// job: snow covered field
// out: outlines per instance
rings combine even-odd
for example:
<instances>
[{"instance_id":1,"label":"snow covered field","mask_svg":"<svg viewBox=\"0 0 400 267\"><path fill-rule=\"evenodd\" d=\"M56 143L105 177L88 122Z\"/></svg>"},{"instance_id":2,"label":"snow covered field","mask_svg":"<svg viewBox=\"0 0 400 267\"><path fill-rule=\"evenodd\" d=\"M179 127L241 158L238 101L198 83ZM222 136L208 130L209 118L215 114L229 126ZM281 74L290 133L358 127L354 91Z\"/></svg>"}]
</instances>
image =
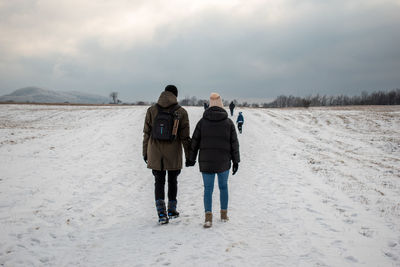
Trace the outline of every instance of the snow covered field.
<instances>
[{"instance_id":1,"label":"snow covered field","mask_svg":"<svg viewBox=\"0 0 400 267\"><path fill-rule=\"evenodd\" d=\"M367 107L288 109L242 109L245 117L244 131L240 136L241 162L237 175L230 177L229 223L224 223L215 220L212 229L203 229L202 179L197 166L184 169L179 177L178 206L182 218L163 226L158 226L153 198L154 181L141 156L143 122L146 107L0 105L0 266L146 266L150 265L195 266L400 266L400 107ZM202 108L188 107L192 131L203 112ZM217 219L219 208L219 190L215 186L213 208Z\"/></svg>"}]
</instances>

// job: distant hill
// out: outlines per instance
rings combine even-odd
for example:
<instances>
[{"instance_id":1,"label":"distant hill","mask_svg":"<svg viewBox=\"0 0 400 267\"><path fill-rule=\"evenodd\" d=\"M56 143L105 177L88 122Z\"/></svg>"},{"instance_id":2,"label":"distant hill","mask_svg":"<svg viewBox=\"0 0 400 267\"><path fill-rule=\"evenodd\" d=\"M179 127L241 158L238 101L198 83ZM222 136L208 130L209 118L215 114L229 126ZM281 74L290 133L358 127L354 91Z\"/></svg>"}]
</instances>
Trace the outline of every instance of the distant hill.
<instances>
[{"instance_id":1,"label":"distant hill","mask_svg":"<svg viewBox=\"0 0 400 267\"><path fill-rule=\"evenodd\" d=\"M26 87L17 90L10 94L6 95L0 97L0 102L17 102L46 103L62 103L69 102L67 103L90 104L98 104L109 103L111 99L101 96L92 94L88 94L75 91L65 92L60 91L56 91L35 87Z\"/></svg>"}]
</instances>

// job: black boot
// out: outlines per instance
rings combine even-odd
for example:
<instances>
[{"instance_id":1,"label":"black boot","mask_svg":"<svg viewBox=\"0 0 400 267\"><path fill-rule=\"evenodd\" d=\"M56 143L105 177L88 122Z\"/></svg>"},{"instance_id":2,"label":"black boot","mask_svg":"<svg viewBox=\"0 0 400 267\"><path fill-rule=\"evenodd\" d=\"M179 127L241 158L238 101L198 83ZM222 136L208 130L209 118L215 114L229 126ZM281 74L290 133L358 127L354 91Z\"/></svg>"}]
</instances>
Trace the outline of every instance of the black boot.
<instances>
[{"instance_id":1,"label":"black boot","mask_svg":"<svg viewBox=\"0 0 400 267\"><path fill-rule=\"evenodd\" d=\"M177 201L175 200L173 200L168 202L168 215L169 219L171 219L179 217L179 212L176 211Z\"/></svg>"},{"instance_id":2,"label":"black boot","mask_svg":"<svg viewBox=\"0 0 400 267\"><path fill-rule=\"evenodd\" d=\"M160 199L158 200L156 200L156 207L159 219L159 223L162 224L167 224L169 221L166 211L166 208L164 200Z\"/></svg>"}]
</instances>

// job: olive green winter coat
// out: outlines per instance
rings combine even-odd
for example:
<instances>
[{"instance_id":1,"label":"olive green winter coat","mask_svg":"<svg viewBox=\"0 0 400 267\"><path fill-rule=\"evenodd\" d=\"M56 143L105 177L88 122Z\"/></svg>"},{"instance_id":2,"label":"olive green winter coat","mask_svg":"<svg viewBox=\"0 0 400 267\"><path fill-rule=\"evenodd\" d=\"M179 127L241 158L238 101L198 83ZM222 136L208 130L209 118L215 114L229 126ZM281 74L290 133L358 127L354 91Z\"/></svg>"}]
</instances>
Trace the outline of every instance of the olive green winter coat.
<instances>
[{"instance_id":1,"label":"olive green winter coat","mask_svg":"<svg viewBox=\"0 0 400 267\"><path fill-rule=\"evenodd\" d=\"M147 111L144 123L143 148L143 157L147 157L148 162L147 167L153 170L178 170L182 169L182 145L184 149L186 158L189 156L190 142L190 134L188 114L184 108L180 107L177 111L180 120L179 123L178 134L176 139L172 141L166 141L154 140L151 136L153 122L158 112L156 105L152 105ZM177 103L177 97L172 93L167 91L163 91L160 96L157 103L163 108L168 108Z\"/></svg>"}]
</instances>

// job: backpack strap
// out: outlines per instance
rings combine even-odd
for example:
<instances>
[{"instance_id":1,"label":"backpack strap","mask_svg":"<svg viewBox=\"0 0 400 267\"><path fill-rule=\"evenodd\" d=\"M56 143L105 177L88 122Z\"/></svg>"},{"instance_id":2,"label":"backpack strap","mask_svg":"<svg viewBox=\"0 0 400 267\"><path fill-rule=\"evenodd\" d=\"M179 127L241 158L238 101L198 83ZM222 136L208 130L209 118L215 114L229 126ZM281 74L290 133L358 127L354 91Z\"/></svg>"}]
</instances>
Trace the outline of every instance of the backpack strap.
<instances>
[{"instance_id":1,"label":"backpack strap","mask_svg":"<svg viewBox=\"0 0 400 267\"><path fill-rule=\"evenodd\" d=\"M173 115L181 106L178 104L176 104L172 107L171 112Z\"/></svg>"}]
</instances>

